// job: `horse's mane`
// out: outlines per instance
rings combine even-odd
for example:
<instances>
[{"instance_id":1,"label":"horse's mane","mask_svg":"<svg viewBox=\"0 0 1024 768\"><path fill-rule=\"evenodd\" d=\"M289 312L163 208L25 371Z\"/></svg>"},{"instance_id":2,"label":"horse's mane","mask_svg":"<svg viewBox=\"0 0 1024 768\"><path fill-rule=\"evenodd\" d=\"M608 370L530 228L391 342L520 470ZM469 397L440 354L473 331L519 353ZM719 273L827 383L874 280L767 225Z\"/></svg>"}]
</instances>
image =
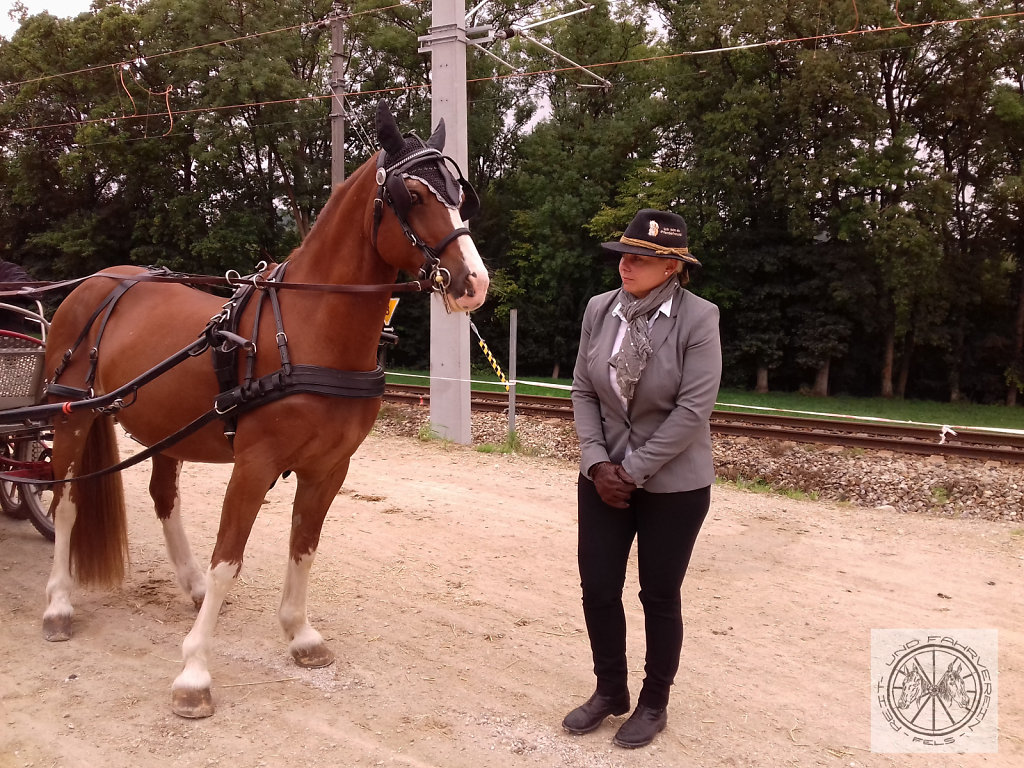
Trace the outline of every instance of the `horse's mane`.
<instances>
[{"instance_id":1,"label":"horse's mane","mask_svg":"<svg viewBox=\"0 0 1024 768\"><path fill-rule=\"evenodd\" d=\"M343 200L352 187L359 183L363 176L376 168L372 162L365 162L342 182L334 187L327 201L317 216L306 238L312 237L322 225L322 221L331 221L334 217L335 209L342 204ZM292 254L302 249L301 244Z\"/></svg>"}]
</instances>

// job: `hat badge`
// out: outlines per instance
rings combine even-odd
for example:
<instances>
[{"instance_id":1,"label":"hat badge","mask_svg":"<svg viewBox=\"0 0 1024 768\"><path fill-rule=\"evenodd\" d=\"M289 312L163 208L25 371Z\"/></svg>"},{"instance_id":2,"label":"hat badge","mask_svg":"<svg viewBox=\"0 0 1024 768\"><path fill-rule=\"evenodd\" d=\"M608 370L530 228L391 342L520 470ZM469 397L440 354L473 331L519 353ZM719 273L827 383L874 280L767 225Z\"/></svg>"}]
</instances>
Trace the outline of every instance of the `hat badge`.
<instances>
[{"instance_id":1,"label":"hat badge","mask_svg":"<svg viewBox=\"0 0 1024 768\"><path fill-rule=\"evenodd\" d=\"M659 233L660 229L657 221L652 220L649 222L648 235L650 237L657 237Z\"/></svg>"}]
</instances>

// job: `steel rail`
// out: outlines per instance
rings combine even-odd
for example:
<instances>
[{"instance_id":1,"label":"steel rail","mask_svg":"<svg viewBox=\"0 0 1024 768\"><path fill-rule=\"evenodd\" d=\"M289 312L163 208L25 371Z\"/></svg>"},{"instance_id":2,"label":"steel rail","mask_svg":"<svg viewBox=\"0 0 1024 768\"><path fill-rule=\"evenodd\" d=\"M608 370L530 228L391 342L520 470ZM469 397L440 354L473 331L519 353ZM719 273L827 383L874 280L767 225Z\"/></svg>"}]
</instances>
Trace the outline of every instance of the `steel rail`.
<instances>
[{"instance_id":1,"label":"steel rail","mask_svg":"<svg viewBox=\"0 0 1024 768\"><path fill-rule=\"evenodd\" d=\"M947 431L944 440L941 428L867 422L838 421L779 415L748 414L716 409L712 414L711 427L713 433L729 436L737 436L926 455L937 455L985 460L1024 463L1024 436L995 434L988 432L958 428L955 435ZM516 410L519 414L567 420L572 418L572 403L567 397L527 396L516 393ZM384 397L386 401L429 405L429 387L423 386L387 384ZM471 409L480 412L505 412L508 406L508 397L506 393L472 391L471 396Z\"/></svg>"}]
</instances>

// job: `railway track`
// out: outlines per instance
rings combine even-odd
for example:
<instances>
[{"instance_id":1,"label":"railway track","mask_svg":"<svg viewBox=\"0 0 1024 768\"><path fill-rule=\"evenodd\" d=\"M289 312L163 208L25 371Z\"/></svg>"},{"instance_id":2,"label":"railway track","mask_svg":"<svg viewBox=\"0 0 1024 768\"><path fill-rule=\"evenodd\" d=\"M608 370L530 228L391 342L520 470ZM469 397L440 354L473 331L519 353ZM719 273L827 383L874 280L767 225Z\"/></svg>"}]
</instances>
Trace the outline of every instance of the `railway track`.
<instances>
[{"instance_id":1,"label":"railway track","mask_svg":"<svg viewBox=\"0 0 1024 768\"><path fill-rule=\"evenodd\" d=\"M955 433L935 427L830 420L776 415L740 413L716 409L711 418L712 432L717 434L918 454L937 455L984 460L1024 463L1024 436L995 433L971 429L957 429ZM559 419L572 419L572 403L566 398L516 394L516 414ZM429 387L388 384L383 398L388 402L429 406ZM471 409L480 412L505 412L508 407L508 394L473 391L471 395Z\"/></svg>"}]
</instances>

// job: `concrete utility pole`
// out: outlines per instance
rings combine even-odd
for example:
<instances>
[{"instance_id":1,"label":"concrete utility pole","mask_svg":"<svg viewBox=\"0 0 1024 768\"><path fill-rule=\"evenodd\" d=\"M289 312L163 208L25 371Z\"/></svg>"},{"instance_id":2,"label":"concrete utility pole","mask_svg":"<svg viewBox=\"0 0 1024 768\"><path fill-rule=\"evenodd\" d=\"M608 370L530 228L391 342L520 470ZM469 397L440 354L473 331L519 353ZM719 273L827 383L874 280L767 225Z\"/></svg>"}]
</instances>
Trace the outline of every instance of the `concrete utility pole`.
<instances>
[{"instance_id":1,"label":"concrete utility pole","mask_svg":"<svg viewBox=\"0 0 1024 768\"><path fill-rule=\"evenodd\" d=\"M343 17L345 10L341 2L336 1L332 3L330 19L332 75L330 86L332 94L330 119L332 156L331 157L331 180L332 188L345 180L345 137L343 88L344 66L344 57L343 53L344 37Z\"/></svg>"},{"instance_id":2,"label":"concrete utility pole","mask_svg":"<svg viewBox=\"0 0 1024 768\"><path fill-rule=\"evenodd\" d=\"M468 174L465 0L432 0L432 24L427 35L420 38L420 51L431 54L432 128L443 118L446 126L445 152ZM470 396L470 319L465 313L447 314L441 296L435 294L431 296L430 415L431 429L443 438L464 444L471 443Z\"/></svg>"}]
</instances>

